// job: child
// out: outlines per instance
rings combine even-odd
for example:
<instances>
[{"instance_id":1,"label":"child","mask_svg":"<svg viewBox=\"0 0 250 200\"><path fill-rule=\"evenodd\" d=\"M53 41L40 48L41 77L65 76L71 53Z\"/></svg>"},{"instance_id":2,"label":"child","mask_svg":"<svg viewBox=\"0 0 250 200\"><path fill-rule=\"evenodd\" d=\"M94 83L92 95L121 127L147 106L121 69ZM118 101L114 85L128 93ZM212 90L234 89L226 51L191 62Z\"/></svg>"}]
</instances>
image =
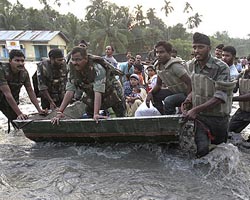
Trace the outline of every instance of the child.
<instances>
[{"instance_id":1,"label":"child","mask_svg":"<svg viewBox=\"0 0 250 200\"><path fill-rule=\"evenodd\" d=\"M139 83L140 85L144 85L144 82L142 72L142 67L144 66L136 64L134 66L134 73L138 75L139 79Z\"/></svg>"},{"instance_id":2,"label":"child","mask_svg":"<svg viewBox=\"0 0 250 200\"><path fill-rule=\"evenodd\" d=\"M138 99L142 101L143 101L140 92L141 94L141 90L139 86L135 86L137 87L133 87L132 92L130 95L126 97L126 101L129 105L131 108L131 106L134 102L137 98Z\"/></svg>"}]
</instances>

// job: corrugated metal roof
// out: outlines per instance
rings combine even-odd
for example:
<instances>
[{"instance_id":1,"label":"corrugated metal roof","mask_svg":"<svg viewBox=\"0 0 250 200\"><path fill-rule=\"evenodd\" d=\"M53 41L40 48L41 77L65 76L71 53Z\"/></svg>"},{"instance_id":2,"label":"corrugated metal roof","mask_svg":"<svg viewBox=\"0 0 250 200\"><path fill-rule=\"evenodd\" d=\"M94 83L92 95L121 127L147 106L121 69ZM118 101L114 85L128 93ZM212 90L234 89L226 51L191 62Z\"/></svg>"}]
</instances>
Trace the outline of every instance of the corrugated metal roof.
<instances>
[{"instance_id":1,"label":"corrugated metal roof","mask_svg":"<svg viewBox=\"0 0 250 200\"><path fill-rule=\"evenodd\" d=\"M10 30L6 31L0 31L0 41L12 40L25 41L47 42L51 40L58 34L67 42L69 41L68 39L62 32L58 31L21 31Z\"/></svg>"},{"instance_id":2,"label":"corrugated metal roof","mask_svg":"<svg viewBox=\"0 0 250 200\"><path fill-rule=\"evenodd\" d=\"M16 37L24 31L0 31L0 40L11 40Z\"/></svg>"}]
</instances>

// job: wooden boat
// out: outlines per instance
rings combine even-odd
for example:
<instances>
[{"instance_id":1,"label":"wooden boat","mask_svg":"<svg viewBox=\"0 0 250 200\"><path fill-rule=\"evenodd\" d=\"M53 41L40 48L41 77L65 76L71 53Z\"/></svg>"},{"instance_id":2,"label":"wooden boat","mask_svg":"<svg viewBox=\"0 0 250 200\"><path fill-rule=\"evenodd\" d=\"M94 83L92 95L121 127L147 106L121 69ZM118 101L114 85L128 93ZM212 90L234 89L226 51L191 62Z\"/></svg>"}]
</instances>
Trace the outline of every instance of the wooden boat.
<instances>
[{"instance_id":1,"label":"wooden boat","mask_svg":"<svg viewBox=\"0 0 250 200\"><path fill-rule=\"evenodd\" d=\"M129 117L119 118L101 119L98 124L92 119L61 119L59 125L52 125L50 119L38 119L18 120L14 120L15 124L21 129L22 129L26 137L34 141L50 141L73 142L155 142L159 143L164 142L178 142L180 133L181 125L180 121L182 117L179 115L169 115L165 116L145 117Z\"/></svg>"}]
</instances>

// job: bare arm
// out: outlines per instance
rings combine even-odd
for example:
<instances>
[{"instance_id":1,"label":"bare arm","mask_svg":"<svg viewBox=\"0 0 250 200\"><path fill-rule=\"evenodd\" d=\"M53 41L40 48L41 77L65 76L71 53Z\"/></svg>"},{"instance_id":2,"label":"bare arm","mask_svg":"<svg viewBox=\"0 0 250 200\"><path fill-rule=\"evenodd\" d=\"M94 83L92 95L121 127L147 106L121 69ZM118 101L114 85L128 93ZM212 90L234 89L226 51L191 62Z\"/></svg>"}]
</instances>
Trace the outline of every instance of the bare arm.
<instances>
[{"instance_id":1,"label":"bare arm","mask_svg":"<svg viewBox=\"0 0 250 200\"><path fill-rule=\"evenodd\" d=\"M34 91L31 85L27 85L29 86L25 86L26 90L31 101L33 103L37 110L40 114L43 113L42 109L40 107Z\"/></svg>"},{"instance_id":2,"label":"bare arm","mask_svg":"<svg viewBox=\"0 0 250 200\"><path fill-rule=\"evenodd\" d=\"M250 93L248 93L246 94L233 97L233 101L250 101Z\"/></svg>"},{"instance_id":3,"label":"bare arm","mask_svg":"<svg viewBox=\"0 0 250 200\"><path fill-rule=\"evenodd\" d=\"M57 124L58 126L60 118L64 117L64 116L63 112L74 96L74 91L66 91L65 95L58 111L56 117L52 118L51 121L52 124Z\"/></svg>"},{"instance_id":4,"label":"bare arm","mask_svg":"<svg viewBox=\"0 0 250 200\"><path fill-rule=\"evenodd\" d=\"M43 97L49 101L50 105L50 109L54 110L56 107L56 105L50 95L47 89L45 90L41 90L40 92L42 96Z\"/></svg>"},{"instance_id":5,"label":"bare arm","mask_svg":"<svg viewBox=\"0 0 250 200\"><path fill-rule=\"evenodd\" d=\"M184 115L187 119L191 119L192 120L196 119L197 115L198 114L203 111L210 108L215 106L221 103L222 103L224 102L220 99L215 97L213 97L204 103L195 107L190 110L185 114Z\"/></svg>"},{"instance_id":6,"label":"bare arm","mask_svg":"<svg viewBox=\"0 0 250 200\"><path fill-rule=\"evenodd\" d=\"M74 96L74 91L66 91L65 95L59 109L60 112L63 112L70 102Z\"/></svg>"},{"instance_id":7,"label":"bare arm","mask_svg":"<svg viewBox=\"0 0 250 200\"><path fill-rule=\"evenodd\" d=\"M105 118L106 120L107 116L103 116L99 115L99 112L101 107L102 97L102 93L98 92L95 92L94 107L94 117L93 115L94 120L98 123L98 119L103 118Z\"/></svg>"}]
</instances>

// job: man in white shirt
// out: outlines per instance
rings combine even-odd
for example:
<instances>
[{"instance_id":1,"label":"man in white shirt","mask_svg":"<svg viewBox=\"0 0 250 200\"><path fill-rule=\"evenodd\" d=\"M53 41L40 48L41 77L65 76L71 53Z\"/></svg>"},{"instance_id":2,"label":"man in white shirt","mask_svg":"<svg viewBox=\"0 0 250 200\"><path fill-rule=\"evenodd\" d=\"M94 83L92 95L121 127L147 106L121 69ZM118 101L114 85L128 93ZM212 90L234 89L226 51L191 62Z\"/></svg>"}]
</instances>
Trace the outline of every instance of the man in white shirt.
<instances>
[{"instance_id":1,"label":"man in white shirt","mask_svg":"<svg viewBox=\"0 0 250 200\"><path fill-rule=\"evenodd\" d=\"M228 65L230 69L230 77L231 81L236 80L239 74L237 69L236 68L234 64L234 62L236 55L236 49L232 46L226 46L221 50L223 50L222 55L222 59L227 65L228 63Z\"/></svg>"}]
</instances>

